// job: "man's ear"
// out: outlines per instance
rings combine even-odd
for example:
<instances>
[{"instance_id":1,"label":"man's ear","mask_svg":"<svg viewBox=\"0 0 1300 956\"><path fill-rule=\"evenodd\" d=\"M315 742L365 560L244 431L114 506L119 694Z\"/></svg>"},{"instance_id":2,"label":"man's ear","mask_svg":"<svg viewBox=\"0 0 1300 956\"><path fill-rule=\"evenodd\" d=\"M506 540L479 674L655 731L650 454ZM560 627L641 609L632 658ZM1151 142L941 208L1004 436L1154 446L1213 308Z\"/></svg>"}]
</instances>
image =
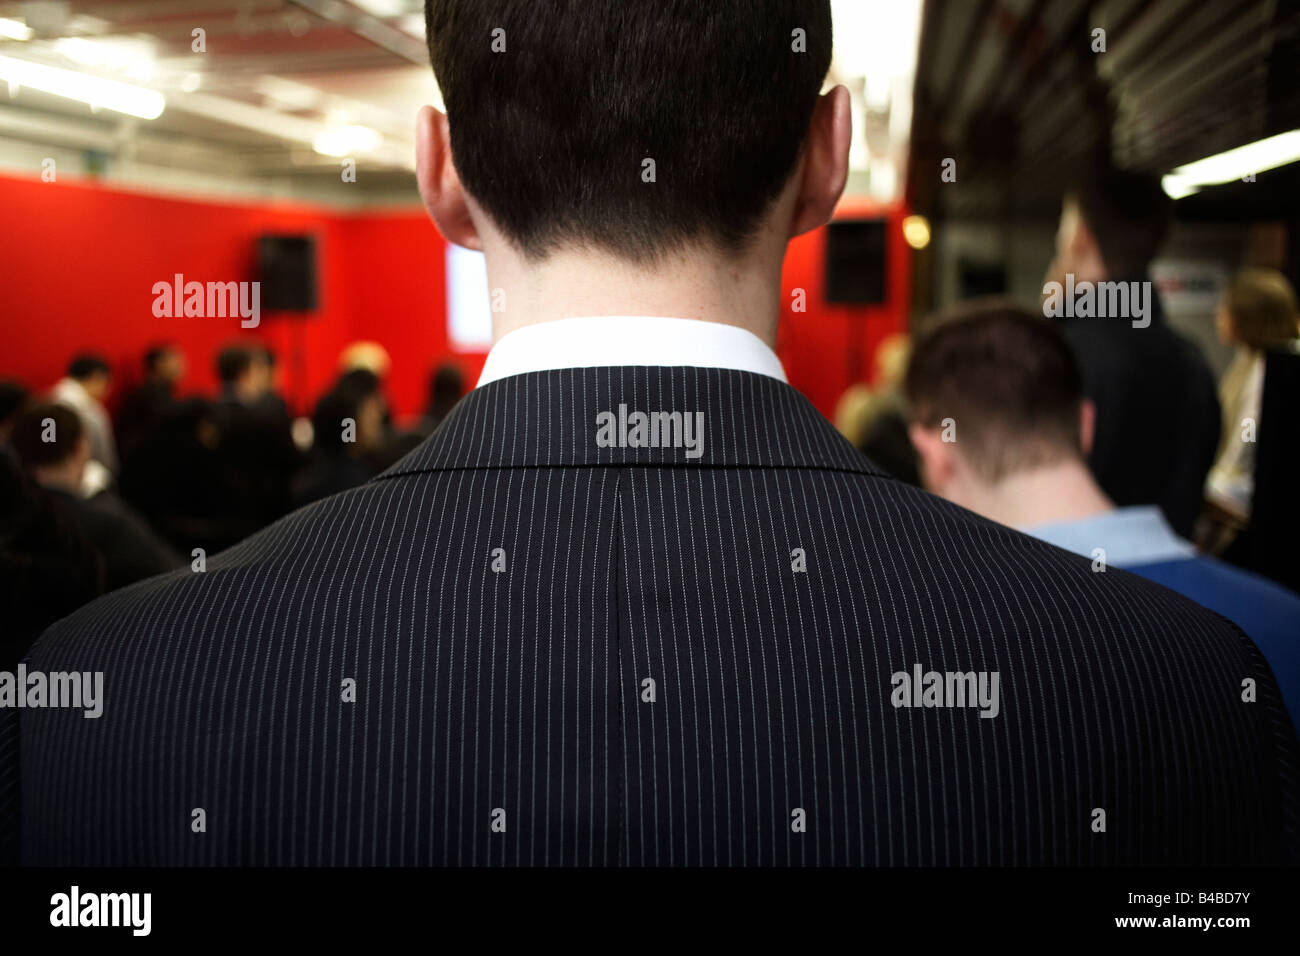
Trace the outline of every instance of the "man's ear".
<instances>
[{"instance_id":1,"label":"man's ear","mask_svg":"<svg viewBox=\"0 0 1300 956\"><path fill-rule=\"evenodd\" d=\"M1082 454L1085 460L1090 456L1095 436L1096 412L1096 405L1089 399L1083 398L1080 403L1079 415L1080 419L1080 442Z\"/></svg>"},{"instance_id":2,"label":"man's ear","mask_svg":"<svg viewBox=\"0 0 1300 956\"><path fill-rule=\"evenodd\" d=\"M416 133L417 181L422 201L441 233L448 241L470 249L482 250L482 242L471 216L465 192L452 158L448 123L446 115L430 106L423 106L417 115Z\"/></svg>"},{"instance_id":3,"label":"man's ear","mask_svg":"<svg viewBox=\"0 0 1300 956\"><path fill-rule=\"evenodd\" d=\"M847 182L848 158L852 128L849 91L843 86L838 85L817 98L805 142L800 182L790 229L790 238L800 235L826 223L831 217Z\"/></svg>"},{"instance_id":4,"label":"man's ear","mask_svg":"<svg viewBox=\"0 0 1300 956\"><path fill-rule=\"evenodd\" d=\"M936 428L928 428L916 423L910 423L908 429L909 437L918 454L921 466L920 470L923 483L927 490L942 496L952 481L956 467L953 444L942 441L941 431Z\"/></svg>"}]
</instances>

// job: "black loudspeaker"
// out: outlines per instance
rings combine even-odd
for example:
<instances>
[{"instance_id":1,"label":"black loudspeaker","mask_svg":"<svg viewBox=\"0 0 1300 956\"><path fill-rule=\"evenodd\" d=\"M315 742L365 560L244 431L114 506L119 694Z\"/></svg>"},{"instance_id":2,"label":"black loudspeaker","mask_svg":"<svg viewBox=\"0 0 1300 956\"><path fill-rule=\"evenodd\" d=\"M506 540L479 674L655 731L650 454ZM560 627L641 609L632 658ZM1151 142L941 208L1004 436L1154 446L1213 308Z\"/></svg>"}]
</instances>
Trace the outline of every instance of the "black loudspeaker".
<instances>
[{"instance_id":1,"label":"black loudspeaker","mask_svg":"<svg viewBox=\"0 0 1300 956\"><path fill-rule=\"evenodd\" d=\"M316 240L310 235L268 235L258 237L258 261L261 286L261 307L268 311L313 312L318 308Z\"/></svg>"},{"instance_id":2,"label":"black loudspeaker","mask_svg":"<svg viewBox=\"0 0 1300 956\"><path fill-rule=\"evenodd\" d=\"M825 263L825 298L828 303L861 304L880 304L885 302L887 221L883 219L833 220L827 227Z\"/></svg>"}]
</instances>

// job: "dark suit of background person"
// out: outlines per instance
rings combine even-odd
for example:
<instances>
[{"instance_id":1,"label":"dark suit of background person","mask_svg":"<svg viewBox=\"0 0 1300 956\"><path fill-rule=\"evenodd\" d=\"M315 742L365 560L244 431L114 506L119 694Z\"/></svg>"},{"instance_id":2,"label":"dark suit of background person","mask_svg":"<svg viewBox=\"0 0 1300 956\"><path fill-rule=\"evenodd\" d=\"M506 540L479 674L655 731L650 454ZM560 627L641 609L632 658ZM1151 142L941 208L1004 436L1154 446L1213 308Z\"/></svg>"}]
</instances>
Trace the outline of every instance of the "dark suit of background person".
<instances>
[{"instance_id":1,"label":"dark suit of background person","mask_svg":"<svg viewBox=\"0 0 1300 956\"><path fill-rule=\"evenodd\" d=\"M217 455L222 463L222 475L231 504L227 529L238 539L269 524L291 509L290 481L303 461L292 440L291 422L282 402L271 392L272 368L266 349L256 344L229 346L218 355L217 368L223 386L211 410L220 435Z\"/></svg>"},{"instance_id":2,"label":"dark suit of background person","mask_svg":"<svg viewBox=\"0 0 1300 956\"><path fill-rule=\"evenodd\" d=\"M371 456L381 452L385 443L383 405L377 377L350 373L342 378L318 402L313 415L313 448L309 463L295 478L292 491L295 506L301 506L360 485L376 475L381 470L373 464Z\"/></svg>"},{"instance_id":3,"label":"dark suit of background person","mask_svg":"<svg viewBox=\"0 0 1300 956\"><path fill-rule=\"evenodd\" d=\"M884 864L1269 862L1294 853L1296 743L1266 664L1237 628L1166 590L1127 573L1092 574L1089 563L884 476L786 383L772 349L785 238L826 221L843 187L849 143L847 90L817 96L831 56L829 5L750 0L673 6L592 3L571 20L553 6L435 0L428 34L457 152L453 171L441 121L428 109L418 121L420 189L448 239L486 245L490 277L502 263L528 276L506 290L511 303L568 268L586 277L581 289L562 283L499 339L480 384L418 450L368 484L304 508L208 562L206 573L176 572L110 595L55 625L32 650L29 668L104 671L104 715L25 709L0 761L21 761L20 794L0 792L0 822L19 816L27 864ZM894 707L894 674L921 671L999 672L1000 709ZM608 163L640 160L642 121L660 130L660 177L686 150L703 173L647 195ZM622 441L621 408L681 415L676 442L645 448ZM509 250L563 237L589 236L641 266L595 268L576 245L530 260ZM534 51L498 76L475 41L497 24ZM687 291L731 323L633 316L629 288L670 314ZM662 250L692 222L714 239L649 270L644 246ZM573 295L606 314L538 323ZM465 198L470 193L513 229L510 247ZM807 57L785 56L783 41L797 25L808 32ZM525 117L544 140L521 147L507 116ZM740 251L718 252L741 222L756 229ZM616 76L638 106L597 122L619 98ZM602 76L601 85L555 74L557 68ZM1258 701L1241 701L1242 680L1258 682ZM528 111L503 109L499 98L527 97ZM718 142L682 133L710 123ZM749 305L772 324L743 325ZM707 275L729 276L712 298ZM619 155L595 154L593 135Z\"/></svg>"},{"instance_id":4,"label":"dark suit of background person","mask_svg":"<svg viewBox=\"0 0 1300 956\"><path fill-rule=\"evenodd\" d=\"M1077 317L1063 319L1063 329L1075 352L1083 374L1085 394L1096 406L1096 433L1088 464L1103 490L1119 506L1157 503L1177 533L1189 539L1203 503L1203 487L1217 450L1221 425L1216 382L1199 348L1168 325L1152 285L1150 325L1136 328L1126 317ZM1148 267L1165 236L1171 207L1156 177L1103 169L1085 178L1067 197L1058 234L1057 255L1048 278L1059 281L1065 273L1074 273L1076 281L1149 281Z\"/></svg>"},{"instance_id":5,"label":"dark suit of background person","mask_svg":"<svg viewBox=\"0 0 1300 956\"><path fill-rule=\"evenodd\" d=\"M175 346L159 345L149 348L144 357L144 381L124 397L117 413L117 444L124 461L137 446L148 441L157 433L165 419L177 405L175 386L185 373L185 361L183 353Z\"/></svg>"},{"instance_id":6,"label":"dark suit of background person","mask_svg":"<svg viewBox=\"0 0 1300 956\"><path fill-rule=\"evenodd\" d=\"M145 520L111 491L103 491L87 499L80 494L83 473L90 456L89 442L75 411L59 404L36 405L19 415L10 438L20 460L58 512L88 540L103 562L105 590L112 590L179 567L186 562L150 528ZM51 423L57 436L55 441L45 441L46 423Z\"/></svg>"},{"instance_id":7,"label":"dark suit of background person","mask_svg":"<svg viewBox=\"0 0 1300 956\"><path fill-rule=\"evenodd\" d=\"M0 671L11 671L26 654L30 645L48 626L99 595L104 589L103 563L93 547L52 501L25 475L10 448L0 444L0 622Z\"/></svg>"},{"instance_id":8,"label":"dark suit of background person","mask_svg":"<svg viewBox=\"0 0 1300 956\"><path fill-rule=\"evenodd\" d=\"M197 396L175 401L163 414L156 428L124 457L121 481L121 494L172 546L187 557L198 547L210 555L240 540L242 535L232 536L232 525L240 525L244 520L240 512L242 505L231 492L234 483L226 479L228 465L221 453L221 433L210 401Z\"/></svg>"}]
</instances>

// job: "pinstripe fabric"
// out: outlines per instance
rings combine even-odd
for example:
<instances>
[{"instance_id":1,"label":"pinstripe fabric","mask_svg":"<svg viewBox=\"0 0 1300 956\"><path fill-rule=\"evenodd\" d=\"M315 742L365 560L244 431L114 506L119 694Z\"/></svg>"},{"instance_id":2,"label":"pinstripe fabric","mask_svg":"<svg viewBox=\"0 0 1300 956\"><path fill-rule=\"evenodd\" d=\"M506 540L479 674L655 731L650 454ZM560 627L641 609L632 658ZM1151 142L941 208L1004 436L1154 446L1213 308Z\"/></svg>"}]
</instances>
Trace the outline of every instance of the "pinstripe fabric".
<instances>
[{"instance_id":1,"label":"pinstripe fabric","mask_svg":"<svg viewBox=\"0 0 1300 956\"><path fill-rule=\"evenodd\" d=\"M1092 572L1088 562L888 479L858 454L791 387L756 374L713 369L611 368L536 372L474 390L434 437L376 481L301 510L210 561L205 573L178 572L110 594L51 628L30 655L29 669L105 672L105 713L95 721L65 709L3 712L0 779L11 837L19 791L25 863L214 864L1072 864L1278 861L1294 854L1296 743L1267 664L1237 628L1173 593L1122 571ZM890 674L924 670L999 672L1001 712L990 720L973 708L894 708ZM619 408L704 413L703 451L598 446L596 415ZM1242 702L1245 678L1258 682L1258 701ZM193 809L206 811L206 832L192 832ZM1106 811L1106 832L1093 831L1095 808Z\"/></svg>"}]
</instances>

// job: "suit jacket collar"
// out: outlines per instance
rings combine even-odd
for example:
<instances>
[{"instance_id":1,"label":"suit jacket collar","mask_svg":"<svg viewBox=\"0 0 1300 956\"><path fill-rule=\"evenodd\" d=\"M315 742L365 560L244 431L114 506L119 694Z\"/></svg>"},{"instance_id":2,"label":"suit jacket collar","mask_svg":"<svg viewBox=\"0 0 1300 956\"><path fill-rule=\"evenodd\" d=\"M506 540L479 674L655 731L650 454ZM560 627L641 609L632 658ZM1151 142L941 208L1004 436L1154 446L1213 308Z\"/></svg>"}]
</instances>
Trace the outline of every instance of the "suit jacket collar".
<instances>
[{"instance_id":1,"label":"suit jacket collar","mask_svg":"<svg viewBox=\"0 0 1300 956\"><path fill-rule=\"evenodd\" d=\"M462 468L624 465L824 468L885 475L858 451L794 388L769 376L738 370L690 367L630 366L558 369L526 373L491 382L470 392L430 438L386 472L385 476ZM703 439L697 453L666 436L657 445L646 441L648 428L636 434L634 412L694 415Z\"/></svg>"}]
</instances>

